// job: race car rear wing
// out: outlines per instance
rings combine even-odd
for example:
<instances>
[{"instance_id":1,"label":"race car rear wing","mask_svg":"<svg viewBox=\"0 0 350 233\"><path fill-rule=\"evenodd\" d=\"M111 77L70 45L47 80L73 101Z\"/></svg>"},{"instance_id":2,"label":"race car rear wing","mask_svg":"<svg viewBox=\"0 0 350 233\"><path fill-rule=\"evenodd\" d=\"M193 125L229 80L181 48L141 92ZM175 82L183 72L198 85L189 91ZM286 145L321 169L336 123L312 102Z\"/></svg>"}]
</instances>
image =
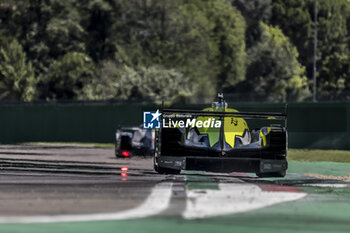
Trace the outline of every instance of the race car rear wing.
<instances>
[{"instance_id":1,"label":"race car rear wing","mask_svg":"<svg viewBox=\"0 0 350 233\"><path fill-rule=\"evenodd\" d=\"M221 112L195 110L179 109L163 109L161 110L162 114L162 117L177 117L178 114L180 118L181 117L185 117L184 116L193 118L196 117L200 116L204 116L229 117L236 117L248 119L256 119L277 120L284 120L285 124L285 128L287 128L287 119L288 105L286 104L284 113L268 112L229 112L219 111Z\"/></svg>"}]
</instances>

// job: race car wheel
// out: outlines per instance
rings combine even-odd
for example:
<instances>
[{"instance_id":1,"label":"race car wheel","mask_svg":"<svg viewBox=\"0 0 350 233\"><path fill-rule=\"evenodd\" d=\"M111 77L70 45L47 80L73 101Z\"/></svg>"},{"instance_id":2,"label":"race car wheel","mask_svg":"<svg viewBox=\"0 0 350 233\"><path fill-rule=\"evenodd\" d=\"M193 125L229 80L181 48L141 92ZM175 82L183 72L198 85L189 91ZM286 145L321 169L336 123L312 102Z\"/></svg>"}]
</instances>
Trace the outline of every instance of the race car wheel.
<instances>
[{"instance_id":1,"label":"race car wheel","mask_svg":"<svg viewBox=\"0 0 350 233\"><path fill-rule=\"evenodd\" d=\"M260 178L275 177L285 177L286 173L286 170L282 170L284 171L275 172L265 173L256 173L256 175Z\"/></svg>"},{"instance_id":2,"label":"race car wheel","mask_svg":"<svg viewBox=\"0 0 350 233\"><path fill-rule=\"evenodd\" d=\"M117 142L115 142L115 155L118 159L118 151L117 146Z\"/></svg>"}]
</instances>

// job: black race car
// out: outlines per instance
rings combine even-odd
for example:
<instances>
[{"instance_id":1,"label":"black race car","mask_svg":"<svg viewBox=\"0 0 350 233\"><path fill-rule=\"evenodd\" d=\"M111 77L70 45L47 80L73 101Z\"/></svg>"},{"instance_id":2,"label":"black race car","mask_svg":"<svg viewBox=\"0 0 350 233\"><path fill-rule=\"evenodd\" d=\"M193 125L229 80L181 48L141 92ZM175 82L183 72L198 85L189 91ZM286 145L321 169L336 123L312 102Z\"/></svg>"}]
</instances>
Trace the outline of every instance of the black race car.
<instances>
[{"instance_id":1,"label":"black race car","mask_svg":"<svg viewBox=\"0 0 350 233\"><path fill-rule=\"evenodd\" d=\"M161 129L156 132L156 137L154 159L154 169L159 173L180 173L181 170L199 170L215 172L250 172L255 173L260 177L284 177L288 166L287 161L287 107L284 113L273 113L239 112L234 109L229 109L221 94L218 102L214 102L212 106L201 111L195 110L162 109L162 120ZM247 119L252 120L275 121L275 124L252 129L248 127Z\"/></svg>"}]
</instances>

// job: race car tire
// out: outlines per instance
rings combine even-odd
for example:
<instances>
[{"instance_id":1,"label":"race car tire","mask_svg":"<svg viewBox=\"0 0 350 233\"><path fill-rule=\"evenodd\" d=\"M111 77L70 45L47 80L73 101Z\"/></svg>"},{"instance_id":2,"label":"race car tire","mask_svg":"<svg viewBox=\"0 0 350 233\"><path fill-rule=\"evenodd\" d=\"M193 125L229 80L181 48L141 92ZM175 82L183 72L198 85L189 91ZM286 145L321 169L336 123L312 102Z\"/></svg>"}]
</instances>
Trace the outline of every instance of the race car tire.
<instances>
[{"instance_id":1,"label":"race car tire","mask_svg":"<svg viewBox=\"0 0 350 233\"><path fill-rule=\"evenodd\" d=\"M118 159L118 153L117 146L117 142L115 142L115 155Z\"/></svg>"},{"instance_id":2,"label":"race car tire","mask_svg":"<svg viewBox=\"0 0 350 233\"><path fill-rule=\"evenodd\" d=\"M260 178L276 177L285 177L286 173L286 170L282 170L284 171L275 172L265 173L256 173L256 175Z\"/></svg>"}]
</instances>

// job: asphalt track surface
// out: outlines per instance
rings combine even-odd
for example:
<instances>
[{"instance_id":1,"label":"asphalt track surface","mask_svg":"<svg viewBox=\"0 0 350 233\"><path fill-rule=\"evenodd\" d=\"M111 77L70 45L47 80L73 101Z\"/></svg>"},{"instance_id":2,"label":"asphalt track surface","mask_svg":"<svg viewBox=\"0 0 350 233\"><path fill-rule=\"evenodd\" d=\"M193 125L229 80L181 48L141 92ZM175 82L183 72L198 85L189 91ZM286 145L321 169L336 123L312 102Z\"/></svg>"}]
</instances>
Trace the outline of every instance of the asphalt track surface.
<instances>
[{"instance_id":1,"label":"asphalt track surface","mask_svg":"<svg viewBox=\"0 0 350 233\"><path fill-rule=\"evenodd\" d=\"M100 149L78 146L46 146L0 145L0 232L106 232L199 232L350 232L350 183L348 177L350 173L350 164L343 163L311 162L291 162L286 178L260 179L253 174L241 173L220 174L189 171L183 172L179 175L160 175L154 172L151 158L116 159L113 149Z\"/></svg>"}]
</instances>

